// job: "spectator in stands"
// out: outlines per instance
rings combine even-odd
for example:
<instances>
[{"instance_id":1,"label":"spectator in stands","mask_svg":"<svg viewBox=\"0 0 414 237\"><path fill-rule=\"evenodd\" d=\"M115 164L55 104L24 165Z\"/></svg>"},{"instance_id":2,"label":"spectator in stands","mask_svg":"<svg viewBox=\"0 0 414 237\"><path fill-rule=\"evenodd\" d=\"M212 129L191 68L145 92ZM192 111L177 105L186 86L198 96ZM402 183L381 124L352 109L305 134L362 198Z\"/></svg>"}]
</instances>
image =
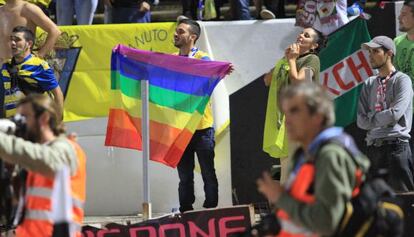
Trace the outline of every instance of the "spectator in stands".
<instances>
[{"instance_id":1,"label":"spectator in stands","mask_svg":"<svg viewBox=\"0 0 414 237\"><path fill-rule=\"evenodd\" d=\"M263 6L263 0L253 0L256 10L256 18L259 19L273 19L276 17L275 14L277 7L277 5L281 3L284 4L284 0L264 0L264 5L266 6ZM233 19L238 20L252 20L255 19L251 16L249 7L250 3L250 0L230 0L230 3L232 14Z\"/></svg>"},{"instance_id":2,"label":"spectator in stands","mask_svg":"<svg viewBox=\"0 0 414 237\"><path fill-rule=\"evenodd\" d=\"M76 19L78 25L91 25L93 20L94 14L98 4L98 0L56 0L56 9L57 25L73 25L73 19L75 13Z\"/></svg>"},{"instance_id":3,"label":"spectator in stands","mask_svg":"<svg viewBox=\"0 0 414 237\"><path fill-rule=\"evenodd\" d=\"M151 22L151 18L150 5L148 1L142 0L104 0L105 10L105 23L147 23Z\"/></svg>"},{"instance_id":4,"label":"spectator in stands","mask_svg":"<svg viewBox=\"0 0 414 237\"><path fill-rule=\"evenodd\" d=\"M44 14L40 8L33 4L25 2L22 0L6 0L6 4L0 8L0 20L1 24L0 37L0 64L12 56L10 48L8 44L10 35L14 27L19 26L27 26L32 32L36 33L36 27L38 26L48 34L45 44L38 50L37 54L39 57L43 57L52 50L56 41L60 34L60 32L56 25Z\"/></svg>"},{"instance_id":5,"label":"spectator in stands","mask_svg":"<svg viewBox=\"0 0 414 237\"><path fill-rule=\"evenodd\" d=\"M414 191L414 187L413 174L414 170L412 157L409 143L412 120L413 89L409 76L395 69L392 62L392 58L396 51L395 45L392 39L385 36L377 36L367 43L362 44L363 50L368 50L370 62L372 68L378 70L378 75L374 75L365 81L360 94L357 115L357 125L362 129L367 130L366 140L368 146L367 155L371 162L371 166L369 174L371 177L375 177L382 173L381 171L387 171L386 174L382 174L390 186L397 192L403 192Z\"/></svg>"},{"instance_id":6,"label":"spectator in stands","mask_svg":"<svg viewBox=\"0 0 414 237\"><path fill-rule=\"evenodd\" d=\"M0 106L5 109L5 116L9 118L15 114L16 106L19 99L30 94L35 93L48 94L55 102L57 106L57 113L59 121L62 121L63 107L63 95L52 69L47 62L37 57L31 53L31 49L35 41L34 35L28 28L19 26L14 28L10 36L10 45L13 55L12 59L3 64L2 67L0 77L2 85L1 88L5 91L1 95L1 101Z\"/></svg>"},{"instance_id":7,"label":"spectator in stands","mask_svg":"<svg viewBox=\"0 0 414 237\"><path fill-rule=\"evenodd\" d=\"M181 0L182 6L182 14L187 18L197 20L197 11L198 5L200 1L202 2L202 0L185 0ZM184 18L179 18L182 19L186 19Z\"/></svg>"},{"instance_id":8,"label":"spectator in stands","mask_svg":"<svg viewBox=\"0 0 414 237\"><path fill-rule=\"evenodd\" d=\"M340 27L348 22L347 11L347 0L298 0L296 14L296 21L295 25L303 27L312 27L320 31L325 35L328 35Z\"/></svg>"},{"instance_id":9,"label":"spectator in stands","mask_svg":"<svg viewBox=\"0 0 414 237\"><path fill-rule=\"evenodd\" d=\"M285 17L284 5L285 0L254 0L255 7L256 11L256 19L262 19L264 20L277 18L281 18Z\"/></svg>"},{"instance_id":10,"label":"spectator in stands","mask_svg":"<svg viewBox=\"0 0 414 237\"><path fill-rule=\"evenodd\" d=\"M232 12L233 10L233 19L236 20L251 20L253 19L250 14L250 8L249 10L250 0L229 0L233 2L233 3L231 6L233 7Z\"/></svg>"},{"instance_id":11,"label":"spectator in stands","mask_svg":"<svg viewBox=\"0 0 414 237\"><path fill-rule=\"evenodd\" d=\"M277 94L281 87L291 84L296 84L304 81L308 79L305 73L305 69L310 69L308 77L317 82L319 81L320 63L318 55L319 50L325 46L326 40L322 33L312 28L305 28L298 36L296 42L290 45L285 51L285 55L282 59L278 60L274 68L269 71L264 77L265 86L270 86L265 124L265 129L263 149L272 156L276 158L280 158L282 167L281 180L285 181L287 173L287 143L277 139L285 139L285 129L281 129L281 126L285 126L283 123L284 116L279 110L277 106ZM276 146L276 144L283 144L283 147ZM284 134L277 135L279 132Z\"/></svg>"}]
</instances>

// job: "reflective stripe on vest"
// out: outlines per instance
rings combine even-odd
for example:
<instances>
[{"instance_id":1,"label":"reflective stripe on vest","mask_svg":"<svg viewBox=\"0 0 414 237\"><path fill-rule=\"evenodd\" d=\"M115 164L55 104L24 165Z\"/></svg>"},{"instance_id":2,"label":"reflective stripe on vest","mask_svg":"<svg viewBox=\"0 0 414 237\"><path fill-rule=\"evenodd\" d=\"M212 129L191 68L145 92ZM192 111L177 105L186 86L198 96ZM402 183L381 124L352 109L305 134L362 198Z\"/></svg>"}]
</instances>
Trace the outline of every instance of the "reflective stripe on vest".
<instances>
[{"instance_id":1,"label":"reflective stripe on vest","mask_svg":"<svg viewBox=\"0 0 414 237\"><path fill-rule=\"evenodd\" d=\"M277 237L316 237L319 236L306 228L299 225L291 221L287 213L282 210L278 210L277 214L276 214L281 225L281 230Z\"/></svg>"},{"instance_id":2,"label":"reflective stripe on vest","mask_svg":"<svg viewBox=\"0 0 414 237\"><path fill-rule=\"evenodd\" d=\"M28 220L38 220L51 221L51 215L50 211L36 210L31 210L27 209L25 213L25 217L24 218Z\"/></svg>"},{"instance_id":3,"label":"reflective stripe on vest","mask_svg":"<svg viewBox=\"0 0 414 237\"><path fill-rule=\"evenodd\" d=\"M27 189L26 194L27 196L31 196L45 198L50 199L52 196L52 189L43 187L31 187ZM84 207L84 202L76 198L72 197L72 202L73 208L83 209ZM27 214L27 212L30 210L27 210L26 215L26 219L28 217Z\"/></svg>"},{"instance_id":4,"label":"reflective stripe on vest","mask_svg":"<svg viewBox=\"0 0 414 237\"><path fill-rule=\"evenodd\" d=\"M313 184L313 180L315 171L314 165L310 163L303 163L297 171L296 175L292 181L291 179L289 193L294 199L304 203L310 204L316 201L313 194L308 193L309 187ZM281 225L281 230L277 237L314 237L319 236L315 233L314 233L306 228L295 223L291 220L287 213L282 210L278 210L277 215Z\"/></svg>"}]
</instances>

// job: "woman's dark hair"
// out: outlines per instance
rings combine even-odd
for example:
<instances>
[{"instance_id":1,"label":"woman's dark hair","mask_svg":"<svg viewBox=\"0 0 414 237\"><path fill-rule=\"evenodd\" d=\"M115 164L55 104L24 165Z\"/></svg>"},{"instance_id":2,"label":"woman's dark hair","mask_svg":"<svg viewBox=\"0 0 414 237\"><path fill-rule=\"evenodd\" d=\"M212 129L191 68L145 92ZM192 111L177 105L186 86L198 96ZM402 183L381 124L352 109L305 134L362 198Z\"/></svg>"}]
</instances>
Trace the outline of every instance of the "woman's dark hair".
<instances>
[{"instance_id":1,"label":"woman's dark hair","mask_svg":"<svg viewBox=\"0 0 414 237\"><path fill-rule=\"evenodd\" d=\"M314 48L314 53L318 54L322 48L323 49L327 44L328 38L321 32L315 29L315 28L311 28L315 31L317 38L315 39L315 43L319 44L318 45L318 46L315 50Z\"/></svg>"}]
</instances>

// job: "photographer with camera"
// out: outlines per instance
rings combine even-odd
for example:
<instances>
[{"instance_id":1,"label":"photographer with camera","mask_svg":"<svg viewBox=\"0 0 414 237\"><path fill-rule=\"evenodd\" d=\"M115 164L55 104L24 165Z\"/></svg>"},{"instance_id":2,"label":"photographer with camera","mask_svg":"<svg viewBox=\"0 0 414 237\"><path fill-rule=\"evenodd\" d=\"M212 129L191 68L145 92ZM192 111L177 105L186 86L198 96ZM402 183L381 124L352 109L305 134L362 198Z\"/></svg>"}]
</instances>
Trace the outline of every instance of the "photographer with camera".
<instances>
[{"instance_id":1,"label":"photographer with camera","mask_svg":"<svg viewBox=\"0 0 414 237\"><path fill-rule=\"evenodd\" d=\"M15 113L17 101L28 94L34 93L47 94L53 98L58 106L57 111L58 121L61 121L63 117L63 95L55 76L53 70L46 61L34 55L31 51L35 41L35 35L26 27L22 26L18 26L14 28L10 37L10 45L13 57L2 65L1 79L4 86L0 100L4 110L3 115L7 118L12 117Z\"/></svg>"},{"instance_id":2,"label":"photographer with camera","mask_svg":"<svg viewBox=\"0 0 414 237\"><path fill-rule=\"evenodd\" d=\"M86 169L86 156L78 144L63 135L64 130L58 116L57 104L49 96L38 94L30 94L18 102L16 114L14 121L4 119L0 121L0 159L8 163L17 164L28 171L23 196L20 200L15 220L18 225L16 231L16 236L21 237L70 236L80 236L81 226L84 214L83 205L85 201ZM13 130L15 135L5 134Z\"/></svg>"},{"instance_id":3,"label":"photographer with camera","mask_svg":"<svg viewBox=\"0 0 414 237\"><path fill-rule=\"evenodd\" d=\"M288 136L293 140L299 143L300 147L293 155L292 166L287 180L283 186L277 181L272 179L269 173L265 173L257 182L259 191L278 209L276 214L282 228L277 236L331 236L337 231L345 212L347 203L353 195L354 188L358 186L369 166L369 161L356 147L352 138L337 127L332 127L335 119L334 108L332 101L322 87L312 83L306 83L285 87L279 95L279 100L282 110L286 117L286 125Z\"/></svg>"}]
</instances>

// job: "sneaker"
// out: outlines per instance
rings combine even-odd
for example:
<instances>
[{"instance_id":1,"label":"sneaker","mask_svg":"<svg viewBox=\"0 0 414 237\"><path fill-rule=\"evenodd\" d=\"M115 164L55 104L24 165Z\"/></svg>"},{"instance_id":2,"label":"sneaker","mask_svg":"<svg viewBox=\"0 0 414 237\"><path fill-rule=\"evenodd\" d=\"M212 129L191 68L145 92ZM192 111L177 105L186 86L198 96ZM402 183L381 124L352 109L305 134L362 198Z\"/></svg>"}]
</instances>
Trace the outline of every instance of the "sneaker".
<instances>
[{"instance_id":1,"label":"sneaker","mask_svg":"<svg viewBox=\"0 0 414 237\"><path fill-rule=\"evenodd\" d=\"M270 10L264 9L260 12L260 17L264 20L275 19L276 17Z\"/></svg>"},{"instance_id":2,"label":"sneaker","mask_svg":"<svg viewBox=\"0 0 414 237\"><path fill-rule=\"evenodd\" d=\"M194 210L192 206L180 206L179 211L181 212L179 213L184 213L185 212Z\"/></svg>"},{"instance_id":3,"label":"sneaker","mask_svg":"<svg viewBox=\"0 0 414 237\"><path fill-rule=\"evenodd\" d=\"M177 22L181 22L183 20L189 19L187 16L183 15L179 15L177 18Z\"/></svg>"}]
</instances>

